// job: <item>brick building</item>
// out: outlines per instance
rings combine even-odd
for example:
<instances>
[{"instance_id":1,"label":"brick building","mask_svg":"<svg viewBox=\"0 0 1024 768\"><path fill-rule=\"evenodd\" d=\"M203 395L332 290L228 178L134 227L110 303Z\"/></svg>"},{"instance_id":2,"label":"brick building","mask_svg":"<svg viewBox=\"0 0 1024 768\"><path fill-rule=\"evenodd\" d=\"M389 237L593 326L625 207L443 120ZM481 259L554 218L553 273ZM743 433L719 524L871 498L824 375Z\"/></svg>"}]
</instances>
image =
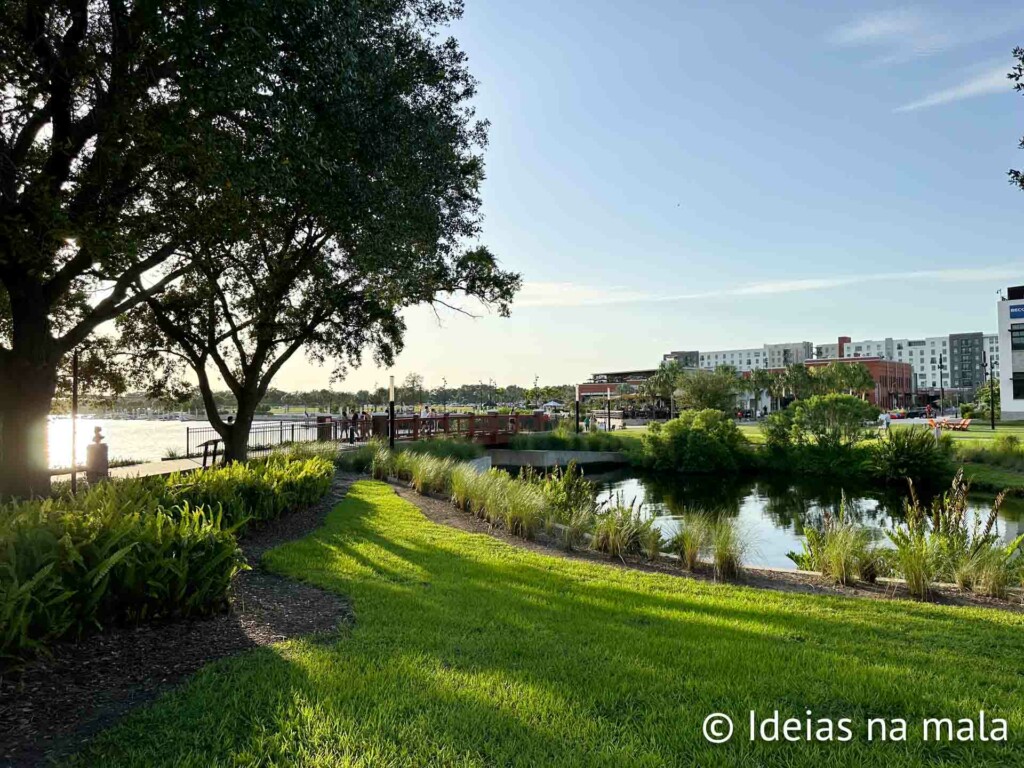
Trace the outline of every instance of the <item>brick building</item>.
<instances>
[{"instance_id":1,"label":"brick building","mask_svg":"<svg viewBox=\"0 0 1024 768\"><path fill-rule=\"evenodd\" d=\"M870 402L883 408L899 408L908 407L914 404L914 388L913 369L910 363L890 360L880 357L860 357L854 358L818 359L804 361L808 368L826 366L832 363L845 364L861 364L865 366L875 382L875 390L867 393L867 398Z\"/></svg>"}]
</instances>

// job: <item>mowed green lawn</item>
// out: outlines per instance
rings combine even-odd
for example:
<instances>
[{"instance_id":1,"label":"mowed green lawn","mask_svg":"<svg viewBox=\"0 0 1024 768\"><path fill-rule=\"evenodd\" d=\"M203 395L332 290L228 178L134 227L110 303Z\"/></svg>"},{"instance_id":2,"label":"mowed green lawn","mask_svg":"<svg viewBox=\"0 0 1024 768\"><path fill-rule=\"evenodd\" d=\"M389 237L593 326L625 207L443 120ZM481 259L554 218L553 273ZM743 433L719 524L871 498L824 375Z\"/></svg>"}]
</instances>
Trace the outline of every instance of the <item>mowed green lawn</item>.
<instances>
[{"instance_id":1,"label":"mowed green lawn","mask_svg":"<svg viewBox=\"0 0 1024 768\"><path fill-rule=\"evenodd\" d=\"M79 760L83 765L522 766L799 766L1020 765L1024 728L1024 621L1018 614L910 603L804 596L707 583L528 552L495 539L435 525L383 483L362 480L330 515L322 531L268 553L269 568L351 597L357 622L338 639L292 641L210 666L185 687L102 735ZM778 708L785 716L851 718L854 741L844 744L750 743L745 727L750 709L766 716ZM919 726L923 717L976 717L979 710L1009 720L1009 743L922 743ZM865 722L873 716L908 720L907 743L866 743ZM700 735L703 719L716 711L736 718L736 734L729 744L711 745Z\"/></svg>"}]
</instances>

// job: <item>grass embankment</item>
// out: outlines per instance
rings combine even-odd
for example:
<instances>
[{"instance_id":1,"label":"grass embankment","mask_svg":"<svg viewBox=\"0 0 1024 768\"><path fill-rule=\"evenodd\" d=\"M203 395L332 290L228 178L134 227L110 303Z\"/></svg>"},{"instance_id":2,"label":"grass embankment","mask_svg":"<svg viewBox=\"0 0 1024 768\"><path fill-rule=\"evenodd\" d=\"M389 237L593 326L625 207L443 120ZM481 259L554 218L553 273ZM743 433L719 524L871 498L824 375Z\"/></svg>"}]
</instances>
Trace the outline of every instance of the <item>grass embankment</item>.
<instances>
[{"instance_id":1,"label":"grass embankment","mask_svg":"<svg viewBox=\"0 0 1024 768\"><path fill-rule=\"evenodd\" d=\"M1008 765L1020 762L1016 740L1024 727L1024 661L1018 653L1024 618L1008 613L907 603L812 597L701 582L532 553L495 540L433 524L381 482L358 482L318 533L268 553L270 569L352 597L357 623L342 638L327 642L293 641L208 667L187 686L99 737L79 765L249 765L362 766L763 765L810 766ZM744 729L751 708L760 713L852 719L853 742L845 744L750 743ZM1010 743L923 744L920 727L922 717L975 717L979 710L1009 720ZM867 743L865 723L872 716L907 719L908 743ZM735 717L737 730L732 744L710 746L700 734L703 718L716 711Z\"/></svg>"}]
</instances>

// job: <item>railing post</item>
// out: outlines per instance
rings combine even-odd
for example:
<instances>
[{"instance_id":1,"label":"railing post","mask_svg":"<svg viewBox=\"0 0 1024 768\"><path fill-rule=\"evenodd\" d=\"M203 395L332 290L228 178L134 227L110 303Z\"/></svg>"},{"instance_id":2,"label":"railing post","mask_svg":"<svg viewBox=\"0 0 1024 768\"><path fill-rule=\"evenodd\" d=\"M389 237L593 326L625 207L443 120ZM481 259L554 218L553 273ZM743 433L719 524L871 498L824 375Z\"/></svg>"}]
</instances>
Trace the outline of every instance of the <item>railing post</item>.
<instances>
[{"instance_id":1,"label":"railing post","mask_svg":"<svg viewBox=\"0 0 1024 768\"><path fill-rule=\"evenodd\" d=\"M450 419L449 414L445 413L442 418L443 431L446 436L449 434L450 424Z\"/></svg>"},{"instance_id":2,"label":"railing post","mask_svg":"<svg viewBox=\"0 0 1024 768\"><path fill-rule=\"evenodd\" d=\"M420 421L420 417L417 413L412 416L412 439L417 440L419 435Z\"/></svg>"},{"instance_id":3,"label":"railing post","mask_svg":"<svg viewBox=\"0 0 1024 768\"><path fill-rule=\"evenodd\" d=\"M472 438L474 435L474 428L475 414L471 413L468 416L467 437Z\"/></svg>"}]
</instances>

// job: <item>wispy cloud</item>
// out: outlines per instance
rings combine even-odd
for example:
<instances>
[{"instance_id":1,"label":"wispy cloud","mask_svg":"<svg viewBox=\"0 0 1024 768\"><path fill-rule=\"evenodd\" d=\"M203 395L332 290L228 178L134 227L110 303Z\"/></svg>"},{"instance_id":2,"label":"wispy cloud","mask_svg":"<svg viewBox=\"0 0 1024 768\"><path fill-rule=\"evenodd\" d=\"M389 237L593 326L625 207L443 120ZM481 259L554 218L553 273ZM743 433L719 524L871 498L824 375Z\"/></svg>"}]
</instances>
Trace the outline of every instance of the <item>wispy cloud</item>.
<instances>
[{"instance_id":1,"label":"wispy cloud","mask_svg":"<svg viewBox=\"0 0 1024 768\"><path fill-rule=\"evenodd\" d=\"M855 19L826 33L826 41L831 45L844 48L863 49L870 53L869 63L876 65L892 64L914 60L1011 33L1024 27L1024 12L1018 11L996 15L992 13L980 14L973 7L969 13L953 14L937 11L926 12L919 8L907 7L869 14Z\"/></svg>"},{"instance_id":2,"label":"wispy cloud","mask_svg":"<svg viewBox=\"0 0 1024 768\"><path fill-rule=\"evenodd\" d=\"M970 78L958 84L927 95L922 98L896 108L894 112L908 112L930 107L947 104L966 99L1001 92L1007 92L1011 89L1011 85L1008 81L1007 74L1010 68L1010 64L1004 64L985 71Z\"/></svg>"},{"instance_id":3,"label":"wispy cloud","mask_svg":"<svg viewBox=\"0 0 1024 768\"><path fill-rule=\"evenodd\" d=\"M831 31L827 38L830 43L844 47L854 47L888 45L907 46L916 50L930 51L950 42L949 37L931 30L932 24L929 19L916 9L893 9L864 16L841 26Z\"/></svg>"},{"instance_id":4,"label":"wispy cloud","mask_svg":"<svg viewBox=\"0 0 1024 768\"><path fill-rule=\"evenodd\" d=\"M714 298L796 293L825 290L862 284L916 280L929 280L948 283L977 282L993 282L1018 278L1024 270L1024 264L968 269L928 270L923 271L764 281L737 286L692 293L662 294L617 286L596 286L562 282L527 282L514 302L517 307L563 307L596 306L647 302L671 302Z\"/></svg>"}]
</instances>

